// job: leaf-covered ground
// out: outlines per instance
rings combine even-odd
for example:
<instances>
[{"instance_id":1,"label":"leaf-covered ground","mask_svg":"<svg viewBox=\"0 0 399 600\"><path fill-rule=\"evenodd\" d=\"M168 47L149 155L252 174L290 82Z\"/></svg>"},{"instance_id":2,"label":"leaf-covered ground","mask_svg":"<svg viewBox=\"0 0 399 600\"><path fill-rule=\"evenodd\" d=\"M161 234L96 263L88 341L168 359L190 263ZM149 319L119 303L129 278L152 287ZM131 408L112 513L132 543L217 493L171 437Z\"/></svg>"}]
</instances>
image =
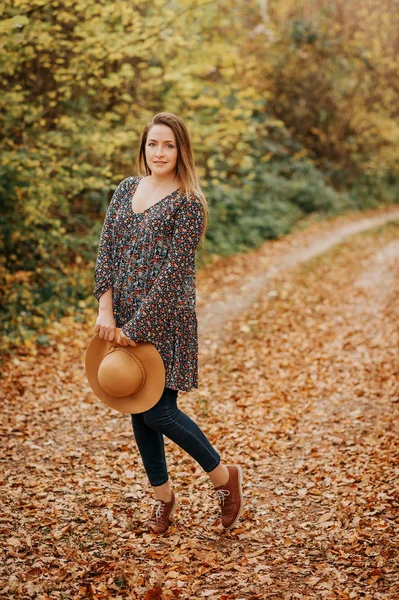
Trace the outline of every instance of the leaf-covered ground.
<instances>
[{"instance_id":1,"label":"leaf-covered ground","mask_svg":"<svg viewBox=\"0 0 399 600\"><path fill-rule=\"evenodd\" d=\"M258 298L244 310L210 327L203 327L200 348L200 389L179 394L180 406L199 423L227 462L240 462L244 469L245 512L237 528L228 533L221 530L218 508L210 482L193 459L167 440L166 445L171 478L180 502L173 525L163 537L147 533L144 522L151 507L151 494L134 442L129 417L108 409L93 396L84 377L83 356L95 319L85 326L64 321L53 329L53 346L14 357L3 367L2 479L0 537L4 551L1 561L0 597L45 599L102 598L247 600L268 598L297 599L394 599L399 597L398 451L399 373L399 224L394 222L354 236L312 260L278 271L260 288ZM212 303L202 300L216 298L216 284L225 274L226 286L236 287L243 275L237 258L226 259L198 275L201 316L212 312ZM308 232L298 232L270 247L282 252L289 242L290 248L301 248ZM247 274L259 270L258 251L242 259ZM322 240L327 230L324 223L314 225Z\"/></svg>"}]
</instances>

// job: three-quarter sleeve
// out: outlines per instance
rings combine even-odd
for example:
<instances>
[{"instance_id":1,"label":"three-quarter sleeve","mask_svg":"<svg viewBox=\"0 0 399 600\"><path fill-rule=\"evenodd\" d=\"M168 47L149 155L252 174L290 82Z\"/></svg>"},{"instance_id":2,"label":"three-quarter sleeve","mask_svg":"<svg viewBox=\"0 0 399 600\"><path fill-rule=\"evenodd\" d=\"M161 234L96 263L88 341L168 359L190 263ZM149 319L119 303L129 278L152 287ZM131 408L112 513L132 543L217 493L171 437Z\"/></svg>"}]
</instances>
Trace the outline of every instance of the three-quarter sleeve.
<instances>
[{"instance_id":1,"label":"three-quarter sleeve","mask_svg":"<svg viewBox=\"0 0 399 600\"><path fill-rule=\"evenodd\" d=\"M122 328L122 332L131 339L138 342L156 338L160 324L171 318L179 303L179 299L184 295L183 288L185 283L190 275L195 269L195 254L204 226L204 210L200 200L192 194L189 200L185 199L175 213L174 228L171 242L166 259L156 279L131 320L127 321Z\"/></svg>"},{"instance_id":2,"label":"three-quarter sleeve","mask_svg":"<svg viewBox=\"0 0 399 600\"><path fill-rule=\"evenodd\" d=\"M113 274L114 228L117 212L126 190L126 186L127 178L122 181L117 187L114 192L106 213L100 237L97 257L94 270L95 286L93 292L94 297L98 300L113 284Z\"/></svg>"}]
</instances>

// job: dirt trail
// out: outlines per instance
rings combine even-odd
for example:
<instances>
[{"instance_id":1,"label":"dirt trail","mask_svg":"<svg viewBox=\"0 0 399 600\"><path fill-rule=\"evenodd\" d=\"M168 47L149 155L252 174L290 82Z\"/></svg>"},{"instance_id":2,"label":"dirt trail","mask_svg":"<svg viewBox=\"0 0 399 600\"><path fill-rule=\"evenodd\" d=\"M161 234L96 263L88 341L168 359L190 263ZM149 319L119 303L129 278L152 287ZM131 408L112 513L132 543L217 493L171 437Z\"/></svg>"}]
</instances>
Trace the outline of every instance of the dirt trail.
<instances>
[{"instance_id":1,"label":"dirt trail","mask_svg":"<svg viewBox=\"0 0 399 600\"><path fill-rule=\"evenodd\" d=\"M246 464L248 513L253 525L244 524L243 536L264 550L266 568L259 572L255 579L263 582L262 598L340 598L396 599L399 595L398 495L399 429L399 229L393 225L384 232L375 232L350 240L312 262L275 276L272 294L260 294L257 302L222 329L224 340L218 342L214 333L208 349L202 356L203 363L213 365L207 374L214 396L210 404L215 441L227 418L227 430L234 431L233 459ZM243 599L257 588L248 579L241 587Z\"/></svg>"},{"instance_id":2,"label":"dirt trail","mask_svg":"<svg viewBox=\"0 0 399 600\"><path fill-rule=\"evenodd\" d=\"M200 326L200 337L205 337L220 328L221 324L232 318L253 304L265 286L279 273L309 260L323 253L351 236L399 218L399 210L392 210L392 212L363 218L347 224L342 225L339 218L338 224L331 224L322 237L319 230L312 234L312 230L304 239L298 240L296 236L288 236L281 242L273 243L267 242L257 251L251 254L257 262L255 269L248 269L246 261L234 274L236 280L234 285L224 285L228 282L220 278L220 285L216 288L211 296L211 303L207 303L198 309L198 318Z\"/></svg>"},{"instance_id":3,"label":"dirt trail","mask_svg":"<svg viewBox=\"0 0 399 600\"><path fill-rule=\"evenodd\" d=\"M165 442L171 479L180 502L173 525L165 536L151 536L143 524L151 505L150 491L133 439L129 417L108 409L95 399L84 377L83 358L90 327L61 325L54 345L33 355L20 355L5 365L1 401L3 406L0 541L5 550L0 566L0 598L42 600L175 600L271 600L396 600L399 596L399 536L397 487L399 400L398 377L399 265L399 213L395 210L355 222L320 223L245 255L224 260L199 275L200 389L179 395L180 406L198 422L227 462L239 462L244 468L245 511L238 527L230 533L221 531L217 504L206 473L170 440ZM211 299L205 309L205 295Z\"/></svg>"}]
</instances>

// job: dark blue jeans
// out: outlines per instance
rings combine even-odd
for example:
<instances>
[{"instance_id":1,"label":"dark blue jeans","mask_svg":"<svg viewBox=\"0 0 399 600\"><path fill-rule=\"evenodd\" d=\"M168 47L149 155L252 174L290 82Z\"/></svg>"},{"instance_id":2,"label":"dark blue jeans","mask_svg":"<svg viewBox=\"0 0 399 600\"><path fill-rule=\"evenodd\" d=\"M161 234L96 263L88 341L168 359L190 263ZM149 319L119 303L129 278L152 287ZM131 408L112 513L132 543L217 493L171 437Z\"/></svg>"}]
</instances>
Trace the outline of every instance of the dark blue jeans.
<instances>
[{"instance_id":1,"label":"dark blue jeans","mask_svg":"<svg viewBox=\"0 0 399 600\"><path fill-rule=\"evenodd\" d=\"M131 415L133 429L136 442L151 486L160 486L168 481L168 474L164 446L164 435L177 444L195 459L206 472L210 472L220 464L220 456L212 446L202 431L195 422L181 411L177 406L178 390L165 387L162 396L156 405L149 410L142 413Z\"/></svg>"}]
</instances>

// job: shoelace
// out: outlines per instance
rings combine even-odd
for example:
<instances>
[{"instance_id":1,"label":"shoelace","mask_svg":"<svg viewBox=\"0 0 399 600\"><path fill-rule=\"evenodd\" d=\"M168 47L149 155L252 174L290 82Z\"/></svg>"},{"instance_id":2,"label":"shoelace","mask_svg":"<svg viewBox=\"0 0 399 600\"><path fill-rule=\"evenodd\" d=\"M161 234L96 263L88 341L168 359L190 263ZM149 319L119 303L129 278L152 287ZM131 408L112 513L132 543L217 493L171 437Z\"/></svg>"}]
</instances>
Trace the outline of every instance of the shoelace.
<instances>
[{"instance_id":1,"label":"shoelace","mask_svg":"<svg viewBox=\"0 0 399 600\"><path fill-rule=\"evenodd\" d=\"M157 521L159 520L162 514L164 506L165 506L163 502L160 500L156 500L154 507L155 511L154 517L155 516Z\"/></svg>"},{"instance_id":2,"label":"shoelace","mask_svg":"<svg viewBox=\"0 0 399 600\"><path fill-rule=\"evenodd\" d=\"M216 490L216 494L218 499L222 506L224 506L225 498L230 495L230 491L223 489L219 489L221 490Z\"/></svg>"}]
</instances>

